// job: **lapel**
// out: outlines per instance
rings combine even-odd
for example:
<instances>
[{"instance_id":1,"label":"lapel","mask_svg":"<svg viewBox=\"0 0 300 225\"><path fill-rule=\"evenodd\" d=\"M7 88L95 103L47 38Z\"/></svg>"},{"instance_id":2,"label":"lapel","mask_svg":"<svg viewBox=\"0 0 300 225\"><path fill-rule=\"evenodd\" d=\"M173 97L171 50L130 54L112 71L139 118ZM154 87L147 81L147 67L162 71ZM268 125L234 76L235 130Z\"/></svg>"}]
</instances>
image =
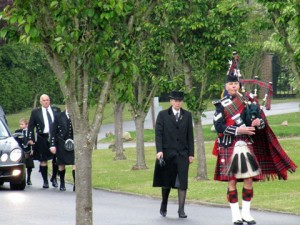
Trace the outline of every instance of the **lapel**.
<instances>
[{"instance_id":1,"label":"lapel","mask_svg":"<svg viewBox=\"0 0 300 225\"><path fill-rule=\"evenodd\" d=\"M180 112L180 113L179 117L178 122L182 122L182 121L184 117L184 111L181 107Z\"/></svg>"},{"instance_id":2,"label":"lapel","mask_svg":"<svg viewBox=\"0 0 300 225\"><path fill-rule=\"evenodd\" d=\"M169 117L170 115L171 117L171 121L176 124L176 123L180 123L181 123L184 118L184 114L185 114L183 109L181 107L180 112L180 113L179 117L178 122L176 122L176 119L172 109L172 105L168 110Z\"/></svg>"},{"instance_id":3,"label":"lapel","mask_svg":"<svg viewBox=\"0 0 300 225\"><path fill-rule=\"evenodd\" d=\"M42 123L44 126L44 120L43 115L42 108L39 108L38 111L38 118L41 124Z\"/></svg>"}]
</instances>

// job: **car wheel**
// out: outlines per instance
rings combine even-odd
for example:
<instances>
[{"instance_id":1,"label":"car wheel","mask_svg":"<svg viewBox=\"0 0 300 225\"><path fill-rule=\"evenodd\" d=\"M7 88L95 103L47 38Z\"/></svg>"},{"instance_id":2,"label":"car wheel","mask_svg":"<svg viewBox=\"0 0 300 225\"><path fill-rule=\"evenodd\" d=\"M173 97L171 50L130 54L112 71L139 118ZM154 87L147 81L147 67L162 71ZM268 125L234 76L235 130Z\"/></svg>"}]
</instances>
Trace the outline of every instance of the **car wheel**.
<instances>
[{"instance_id":1,"label":"car wheel","mask_svg":"<svg viewBox=\"0 0 300 225\"><path fill-rule=\"evenodd\" d=\"M25 179L20 183L14 183L10 182L10 189L13 190L24 190L26 185Z\"/></svg>"}]
</instances>

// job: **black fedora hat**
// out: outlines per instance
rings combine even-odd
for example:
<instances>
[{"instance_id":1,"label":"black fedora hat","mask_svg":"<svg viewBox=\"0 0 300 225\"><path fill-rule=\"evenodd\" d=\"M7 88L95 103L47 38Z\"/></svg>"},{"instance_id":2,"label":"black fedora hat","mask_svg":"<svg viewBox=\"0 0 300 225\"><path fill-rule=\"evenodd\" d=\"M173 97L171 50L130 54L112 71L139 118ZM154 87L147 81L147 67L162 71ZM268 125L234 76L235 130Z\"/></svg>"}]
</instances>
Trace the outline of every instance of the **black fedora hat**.
<instances>
[{"instance_id":1,"label":"black fedora hat","mask_svg":"<svg viewBox=\"0 0 300 225\"><path fill-rule=\"evenodd\" d=\"M179 100L183 100L184 96L184 93L180 91L172 91L169 96L171 98L169 99Z\"/></svg>"}]
</instances>

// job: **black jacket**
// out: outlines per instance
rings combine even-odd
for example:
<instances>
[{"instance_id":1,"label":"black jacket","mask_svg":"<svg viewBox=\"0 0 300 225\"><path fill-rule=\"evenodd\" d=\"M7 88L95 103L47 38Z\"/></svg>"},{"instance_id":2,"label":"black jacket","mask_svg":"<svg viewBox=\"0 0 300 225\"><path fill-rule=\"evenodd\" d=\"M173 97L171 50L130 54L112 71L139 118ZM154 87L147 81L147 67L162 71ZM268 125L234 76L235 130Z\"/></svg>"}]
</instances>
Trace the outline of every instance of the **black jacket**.
<instances>
[{"instance_id":1,"label":"black jacket","mask_svg":"<svg viewBox=\"0 0 300 225\"><path fill-rule=\"evenodd\" d=\"M161 167L157 159L154 172L153 187L171 187L183 189L188 189L188 178L189 160L189 156L194 156L194 147L193 126L192 117L191 113L183 109L180 110L180 116L177 123L176 120L171 107L169 109L161 111L158 115L156 123L155 133L156 145L156 152L163 152L163 156L165 161L165 165Z\"/></svg>"},{"instance_id":2,"label":"black jacket","mask_svg":"<svg viewBox=\"0 0 300 225\"><path fill-rule=\"evenodd\" d=\"M36 133L41 134L43 133L45 126L43 116L42 109L40 106L39 108L33 109L31 113L30 119L28 125L28 139L34 141L35 141L34 130L35 129L36 129ZM50 106L54 115L54 119L56 114L60 112L60 109L59 108Z\"/></svg>"},{"instance_id":3,"label":"black jacket","mask_svg":"<svg viewBox=\"0 0 300 225\"><path fill-rule=\"evenodd\" d=\"M167 158L179 154L183 155L187 157L190 156L194 156L194 145L193 126L192 117L191 113L183 109L180 109L180 115L179 120L177 123L174 115L171 106L169 109L161 111L158 115L157 118L155 130L155 136L156 148L157 152L163 151L164 157Z\"/></svg>"}]
</instances>

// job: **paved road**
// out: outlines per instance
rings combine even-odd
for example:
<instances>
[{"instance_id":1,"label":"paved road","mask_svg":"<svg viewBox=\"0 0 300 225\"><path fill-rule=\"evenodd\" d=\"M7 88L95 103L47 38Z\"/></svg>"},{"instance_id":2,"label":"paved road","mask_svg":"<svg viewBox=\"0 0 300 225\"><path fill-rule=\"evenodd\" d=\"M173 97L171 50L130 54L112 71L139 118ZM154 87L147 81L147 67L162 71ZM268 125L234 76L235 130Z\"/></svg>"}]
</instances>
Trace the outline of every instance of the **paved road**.
<instances>
[{"instance_id":1,"label":"paved road","mask_svg":"<svg viewBox=\"0 0 300 225\"><path fill-rule=\"evenodd\" d=\"M229 225L231 220L230 209L226 207L221 207L201 205L188 203L185 210L188 215L188 219L179 219L177 213L177 202L170 201L168 209L168 214L166 218L160 217L159 212L160 200L147 197L143 197L100 190L93 190L93 220L95 225L193 225ZM57 188L41 189L42 183L40 175L35 168L32 179L34 185L28 187L23 191L10 191L7 184L0 188L0 200L1 204L0 217L0 224L7 225L75 225L75 203L76 195L72 190L72 186L68 184L66 192L60 192ZM300 216L277 213L257 211L253 210L253 214L259 225L299 225Z\"/></svg>"},{"instance_id":2,"label":"paved road","mask_svg":"<svg viewBox=\"0 0 300 225\"><path fill-rule=\"evenodd\" d=\"M272 104L271 106L271 110L264 110L266 116L284 114L286 113L299 112L299 107L300 101L294 101L296 102L292 102L277 104ZM105 137L105 133L110 132L114 133L114 125L112 124L108 124L106 125L102 125L100 131L98 135L98 140L100 140ZM213 123L213 119L214 111L209 111L205 112L206 117L202 119L202 124L204 125L208 125ZM127 131L134 131L135 129L135 125L133 121L125 121L123 124L123 128L124 132ZM107 149L109 145L110 144L98 142L97 147L97 149ZM144 126L145 129L153 129L152 121L150 120L146 120ZM124 143L124 147L134 147L136 143ZM154 146L154 143L145 143L146 146Z\"/></svg>"}]
</instances>

